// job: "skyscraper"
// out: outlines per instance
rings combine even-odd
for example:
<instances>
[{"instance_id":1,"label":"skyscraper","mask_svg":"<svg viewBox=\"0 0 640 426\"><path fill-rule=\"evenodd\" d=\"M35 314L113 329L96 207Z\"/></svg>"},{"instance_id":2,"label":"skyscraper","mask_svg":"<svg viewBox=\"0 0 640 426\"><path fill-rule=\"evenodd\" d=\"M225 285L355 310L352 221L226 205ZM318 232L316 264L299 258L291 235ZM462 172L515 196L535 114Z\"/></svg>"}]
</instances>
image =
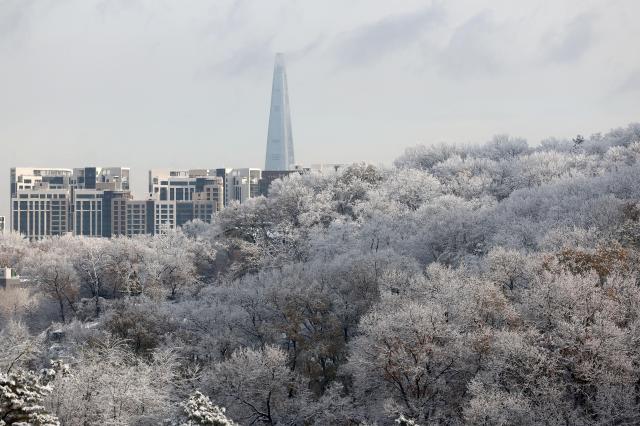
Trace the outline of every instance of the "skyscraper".
<instances>
[{"instance_id":1,"label":"skyscraper","mask_svg":"<svg viewBox=\"0 0 640 426\"><path fill-rule=\"evenodd\" d=\"M265 170L270 171L278 171L291 170L295 164L289 102L287 80L283 53L278 53L275 58L268 132L268 136L265 165Z\"/></svg>"}]
</instances>

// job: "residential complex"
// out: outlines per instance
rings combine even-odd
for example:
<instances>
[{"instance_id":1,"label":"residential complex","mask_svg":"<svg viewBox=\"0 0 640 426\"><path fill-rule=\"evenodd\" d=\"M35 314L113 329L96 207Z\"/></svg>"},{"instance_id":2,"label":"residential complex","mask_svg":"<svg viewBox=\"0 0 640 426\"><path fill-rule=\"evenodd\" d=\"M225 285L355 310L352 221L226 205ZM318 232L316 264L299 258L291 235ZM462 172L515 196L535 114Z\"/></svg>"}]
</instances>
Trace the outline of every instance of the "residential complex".
<instances>
[{"instance_id":1,"label":"residential complex","mask_svg":"<svg viewBox=\"0 0 640 426\"><path fill-rule=\"evenodd\" d=\"M153 213L154 233L158 233L164 230L178 227L189 221L197 219L210 223L214 214L223 208L225 203L225 190L224 185L225 177L219 176L219 169L192 169L190 170L150 170L149 175L149 186L150 198L154 202Z\"/></svg>"},{"instance_id":2,"label":"residential complex","mask_svg":"<svg viewBox=\"0 0 640 426\"><path fill-rule=\"evenodd\" d=\"M176 228L196 219L210 223L217 212L232 202L243 203L252 198L267 194L271 182L292 172L267 172L264 180L262 170L255 168L178 169L171 170L155 169L149 171L148 180L149 195L144 199L134 199L130 191L129 169L124 167L85 167L69 169L41 168L11 168L11 202L10 229L31 239L68 234L91 237L129 236L160 233Z\"/></svg>"},{"instance_id":3,"label":"residential complex","mask_svg":"<svg viewBox=\"0 0 640 426\"><path fill-rule=\"evenodd\" d=\"M73 169L53 168L12 168L10 175L10 207L11 229L30 238L35 238L72 233L76 235L97 236L111 236L111 198L128 195L129 183L129 168L106 168L86 167Z\"/></svg>"}]
</instances>

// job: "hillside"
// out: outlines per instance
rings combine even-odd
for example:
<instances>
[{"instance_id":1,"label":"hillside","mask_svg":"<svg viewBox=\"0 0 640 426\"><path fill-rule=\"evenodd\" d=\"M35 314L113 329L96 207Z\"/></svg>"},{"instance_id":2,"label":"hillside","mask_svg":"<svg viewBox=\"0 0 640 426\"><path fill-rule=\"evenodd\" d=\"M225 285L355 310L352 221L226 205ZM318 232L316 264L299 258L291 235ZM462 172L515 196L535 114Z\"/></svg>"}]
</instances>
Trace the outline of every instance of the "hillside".
<instances>
[{"instance_id":1,"label":"hillside","mask_svg":"<svg viewBox=\"0 0 640 426\"><path fill-rule=\"evenodd\" d=\"M233 424L309 425L546 424L640 424L640 123L573 141L549 139L537 146L503 134L480 146L440 145L411 147L387 169L356 163L334 173L294 175L274 182L269 195L223 209L212 225L193 221L179 231L161 235L106 240L66 237L30 242L11 234L0 238L0 266L15 268L24 279L22 287L0 290L0 425L23 418L35 424ZM16 397L15 382L34 392L29 398Z\"/></svg>"}]
</instances>

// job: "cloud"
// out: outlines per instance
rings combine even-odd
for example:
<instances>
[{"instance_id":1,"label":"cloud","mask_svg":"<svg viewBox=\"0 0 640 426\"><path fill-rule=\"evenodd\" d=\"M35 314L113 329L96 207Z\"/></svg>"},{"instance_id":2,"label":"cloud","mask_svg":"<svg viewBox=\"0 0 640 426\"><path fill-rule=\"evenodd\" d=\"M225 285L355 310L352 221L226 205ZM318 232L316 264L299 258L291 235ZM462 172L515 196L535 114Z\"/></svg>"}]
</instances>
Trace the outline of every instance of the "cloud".
<instances>
[{"instance_id":1,"label":"cloud","mask_svg":"<svg viewBox=\"0 0 640 426\"><path fill-rule=\"evenodd\" d=\"M197 33L210 52L214 52L208 66L199 75L214 73L228 77L263 76L265 69L270 69L273 65L275 52L285 52L288 62L299 60L317 50L323 44L324 36L313 38L309 35L293 39L285 36L290 17L287 14L286 3L267 8L270 14L266 16L262 7L256 7L257 3L253 3L245 0L236 0L231 3L211 10L211 16L205 20L205 24Z\"/></svg>"},{"instance_id":2,"label":"cloud","mask_svg":"<svg viewBox=\"0 0 640 426\"><path fill-rule=\"evenodd\" d=\"M442 72L452 77L463 78L473 75L495 73L501 69L502 63L499 58L506 35L495 22L490 12L482 11L466 21L454 30L447 46L435 54L434 59Z\"/></svg>"},{"instance_id":3,"label":"cloud","mask_svg":"<svg viewBox=\"0 0 640 426\"><path fill-rule=\"evenodd\" d=\"M35 0L2 0L0 3L0 40L4 40L18 32L26 27L31 16L35 5Z\"/></svg>"},{"instance_id":4,"label":"cloud","mask_svg":"<svg viewBox=\"0 0 640 426\"><path fill-rule=\"evenodd\" d=\"M545 57L548 61L558 63L573 63L579 61L595 41L595 33L594 29L595 17L591 14L582 14L573 19L562 31L554 31L543 38L543 42L546 52Z\"/></svg>"},{"instance_id":5,"label":"cloud","mask_svg":"<svg viewBox=\"0 0 640 426\"><path fill-rule=\"evenodd\" d=\"M267 36L245 44L242 46L233 50L225 59L213 65L212 70L229 77L232 77L249 74L256 72L262 73L265 68L269 69L273 62L275 51L276 50L272 47L276 34L272 34Z\"/></svg>"},{"instance_id":6,"label":"cloud","mask_svg":"<svg viewBox=\"0 0 640 426\"><path fill-rule=\"evenodd\" d=\"M430 26L440 22L443 16L443 10L437 3L412 13L387 17L338 36L335 46L337 58L341 65L352 66L364 66L381 60L388 55L395 53L419 41L422 35L428 30Z\"/></svg>"},{"instance_id":7,"label":"cloud","mask_svg":"<svg viewBox=\"0 0 640 426\"><path fill-rule=\"evenodd\" d=\"M202 38L212 38L216 40L222 40L236 37L238 33L242 33L246 31L248 23L249 7L246 0L236 0L228 4L221 2L212 2L207 12L204 25L197 32Z\"/></svg>"},{"instance_id":8,"label":"cloud","mask_svg":"<svg viewBox=\"0 0 640 426\"><path fill-rule=\"evenodd\" d=\"M322 46L324 41L324 37L320 36L299 47L294 47L288 48L277 43L277 34L273 33L249 42L233 50L225 59L214 64L209 70L218 72L231 77L251 74L262 75L265 69L269 69L273 65L275 52L284 52L287 63L292 63L300 60L311 54Z\"/></svg>"},{"instance_id":9,"label":"cloud","mask_svg":"<svg viewBox=\"0 0 640 426\"><path fill-rule=\"evenodd\" d=\"M294 62L302 59L316 51L320 49L324 44L326 38L324 35L320 35L299 48L296 48L284 51L286 56L287 62Z\"/></svg>"},{"instance_id":10,"label":"cloud","mask_svg":"<svg viewBox=\"0 0 640 426\"><path fill-rule=\"evenodd\" d=\"M625 94L631 92L635 92L640 91L640 69L636 69L635 71L631 72L623 82L615 89L613 93L617 95L620 94Z\"/></svg>"}]
</instances>

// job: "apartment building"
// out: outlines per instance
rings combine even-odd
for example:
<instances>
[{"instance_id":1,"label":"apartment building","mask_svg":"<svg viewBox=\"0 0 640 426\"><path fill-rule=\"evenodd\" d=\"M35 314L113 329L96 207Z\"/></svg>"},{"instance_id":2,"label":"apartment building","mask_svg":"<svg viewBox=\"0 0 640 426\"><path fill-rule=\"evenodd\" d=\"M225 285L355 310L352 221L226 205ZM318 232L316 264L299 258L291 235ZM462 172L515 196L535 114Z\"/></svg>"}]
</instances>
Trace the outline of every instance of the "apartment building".
<instances>
[{"instance_id":1,"label":"apartment building","mask_svg":"<svg viewBox=\"0 0 640 426\"><path fill-rule=\"evenodd\" d=\"M151 234L155 233L154 224L154 200L136 200L129 198L117 198L112 200L112 216L111 220L112 232L112 236L129 236Z\"/></svg>"},{"instance_id":2,"label":"apartment building","mask_svg":"<svg viewBox=\"0 0 640 426\"><path fill-rule=\"evenodd\" d=\"M129 190L129 183L130 169L123 167L86 167L82 168L74 168L70 180L70 186L75 189L113 190Z\"/></svg>"},{"instance_id":3,"label":"apartment building","mask_svg":"<svg viewBox=\"0 0 640 426\"><path fill-rule=\"evenodd\" d=\"M77 189L73 191L72 211L73 223L73 231L74 235L82 236L101 237L103 231L102 227L103 223L103 191L97 191L93 189Z\"/></svg>"},{"instance_id":4,"label":"apartment building","mask_svg":"<svg viewBox=\"0 0 640 426\"><path fill-rule=\"evenodd\" d=\"M122 213L119 208L124 202L126 207L126 203L132 200L132 196L129 190L103 190L102 193L102 236L109 237L126 234L126 227L122 233L119 233L123 230L120 227L122 223Z\"/></svg>"},{"instance_id":5,"label":"apartment building","mask_svg":"<svg viewBox=\"0 0 640 426\"><path fill-rule=\"evenodd\" d=\"M111 199L121 197L129 197L129 169L120 167L108 168L85 167L73 169L59 168L11 168L11 205L11 229L22 234L31 239L37 239L49 236L70 233L77 235L100 237L111 237Z\"/></svg>"},{"instance_id":6,"label":"apartment building","mask_svg":"<svg viewBox=\"0 0 640 426\"><path fill-rule=\"evenodd\" d=\"M154 202L151 200L140 201L136 200L127 201L127 220L126 235L130 237L135 235L154 234Z\"/></svg>"},{"instance_id":7,"label":"apartment building","mask_svg":"<svg viewBox=\"0 0 640 426\"><path fill-rule=\"evenodd\" d=\"M47 183L42 183L37 187L30 190L20 189L11 200L11 229L26 236L30 239L38 239L47 236L63 235L71 231L69 223L70 198L69 189L51 189Z\"/></svg>"},{"instance_id":8,"label":"apartment building","mask_svg":"<svg viewBox=\"0 0 640 426\"><path fill-rule=\"evenodd\" d=\"M225 188L227 195L227 204L234 200L242 204L249 199L260 195L260 181L262 172L261 169L253 168L241 168L237 169L228 169L225 180Z\"/></svg>"},{"instance_id":9,"label":"apartment building","mask_svg":"<svg viewBox=\"0 0 640 426\"><path fill-rule=\"evenodd\" d=\"M150 196L154 203L154 232L158 233L181 226L186 222L197 219L210 223L215 213L224 207L224 179L218 175L218 171L214 169L167 170L150 170L149 175L149 186Z\"/></svg>"},{"instance_id":10,"label":"apartment building","mask_svg":"<svg viewBox=\"0 0 640 426\"><path fill-rule=\"evenodd\" d=\"M121 215L119 210L114 211L114 206L119 206L121 202L126 202L133 199L129 191L120 191L89 189L73 189L72 194L71 214L73 218L74 227L73 231L74 235L78 235L94 237L112 237L114 234L114 214ZM119 220L116 225L120 225Z\"/></svg>"},{"instance_id":11,"label":"apartment building","mask_svg":"<svg viewBox=\"0 0 640 426\"><path fill-rule=\"evenodd\" d=\"M19 167L10 169L10 198L14 198L19 190L30 190L35 188L41 184L47 184L47 188L52 189L61 189L68 188L73 171L72 169L58 168L44 168Z\"/></svg>"}]
</instances>

